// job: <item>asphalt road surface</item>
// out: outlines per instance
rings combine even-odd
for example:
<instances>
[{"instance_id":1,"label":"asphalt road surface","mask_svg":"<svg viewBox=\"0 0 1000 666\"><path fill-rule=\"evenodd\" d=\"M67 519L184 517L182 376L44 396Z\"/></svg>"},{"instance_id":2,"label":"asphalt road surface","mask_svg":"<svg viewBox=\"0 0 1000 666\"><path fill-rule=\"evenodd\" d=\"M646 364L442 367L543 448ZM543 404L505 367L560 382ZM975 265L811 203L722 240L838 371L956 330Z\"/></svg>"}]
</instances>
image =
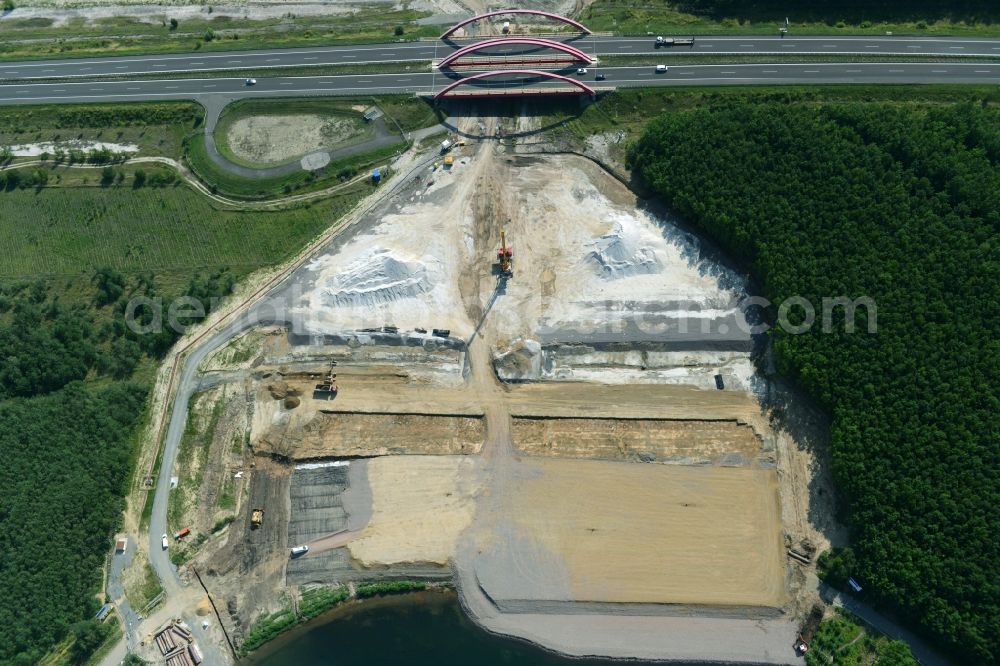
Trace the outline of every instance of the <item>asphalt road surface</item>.
<instances>
[{"instance_id":1,"label":"asphalt road surface","mask_svg":"<svg viewBox=\"0 0 1000 666\"><path fill-rule=\"evenodd\" d=\"M24 79L148 75L253 69L382 63L423 62L444 58L456 48L470 44L470 39L452 42L432 41L340 46L278 50L253 50L229 52L27 61L0 64L0 80ZM653 53L664 56L700 54L733 55L856 55L952 57L991 56L1000 57L1000 40L943 38L869 37L698 37L693 46L674 46L655 49L653 37L629 37L588 36L562 39L593 55L648 55Z\"/></svg>"},{"instance_id":2,"label":"asphalt road surface","mask_svg":"<svg viewBox=\"0 0 1000 666\"><path fill-rule=\"evenodd\" d=\"M171 99L202 99L215 95L231 100L254 97L410 93L428 93L439 90L454 79L433 71L408 73L278 77L260 78L255 86L247 86L243 78L146 79L127 81L108 81L33 83L15 83L0 86L0 104L20 104L127 101ZM949 62L807 63L682 65L672 66L664 73L656 73L652 66L590 68L588 74L574 78L595 88L642 86L693 86L815 84L1000 84L1000 63ZM517 80L490 79L457 89L469 91L514 91L520 86ZM555 84L546 80L532 80L523 85L529 88L567 88L568 84ZM605 81L594 81L597 72L606 75Z\"/></svg>"}]
</instances>

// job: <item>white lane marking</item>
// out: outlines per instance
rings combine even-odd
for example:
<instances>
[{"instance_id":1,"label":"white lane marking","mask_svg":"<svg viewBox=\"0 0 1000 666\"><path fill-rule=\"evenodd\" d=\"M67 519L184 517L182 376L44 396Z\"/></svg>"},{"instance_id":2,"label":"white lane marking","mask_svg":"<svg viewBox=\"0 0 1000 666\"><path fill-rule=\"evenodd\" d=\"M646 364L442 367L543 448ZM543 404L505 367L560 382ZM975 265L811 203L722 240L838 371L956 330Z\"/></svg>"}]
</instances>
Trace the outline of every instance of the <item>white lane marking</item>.
<instances>
[{"instance_id":1,"label":"white lane marking","mask_svg":"<svg viewBox=\"0 0 1000 666\"><path fill-rule=\"evenodd\" d=\"M407 78L403 79L397 79L398 82L407 82L413 80L410 78Z\"/></svg>"},{"instance_id":2,"label":"white lane marking","mask_svg":"<svg viewBox=\"0 0 1000 666\"><path fill-rule=\"evenodd\" d=\"M93 68L89 68L90 67L86 68L82 68L81 71L89 71Z\"/></svg>"},{"instance_id":3,"label":"white lane marking","mask_svg":"<svg viewBox=\"0 0 1000 666\"><path fill-rule=\"evenodd\" d=\"M117 66L115 69L121 70L122 69L127 69L127 66Z\"/></svg>"},{"instance_id":4,"label":"white lane marking","mask_svg":"<svg viewBox=\"0 0 1000 666\"><path fill-rule=\"evenodd\" d=\"M313 56L314 57L309 57L303 58L304 61L315 60L317 60L317 57Z\"/></svg>"},{"instance_id":5,"label":"white lane marking","mask_svg":"<svg viewBox=\"0 0 1000 666\"><path fill-rule=\"evenodd\" d=\"M194 65L204 65L204 63L202 62L192 62L189 64Z\"/></svg>"},{"instance_id":6,"label":"white lane marking","mask_svg":"<svg viewBox=\"0 0 1000 666\"><path fill-rule=\"evenodd\" d=\"M634 47L630 46L624 46L620 47L620 50L630 50Z\"/></svg>"},{"instance_id":7,"label":"white lane marking","mask_svg":"<svg viewBox=\"0 0 1000 666\"><path fill-rule=\"evenodd\" d=\"M782 48L793 48L797 45L791 44L781 44Z\"/></svg>"},{"instance_id":8,"label":"white lane marking","mask_svg":"<svg viewBox=\"0 0 1000 666\"><path fill-rule=\"evenodd\" d=\"M52 72L56 70L50 69L45 69L47 70L43 70L43 73L48 72ZM16 74L18 72L9 72L12 74Z\"/></svg>"},{"instance_id":9,"label":"white lane marking","mask_svg":"<svg viewBox=\"0 0 1000 666\"><path fill-rule=\"evenodd\" d=\"M178 86L166 86L165 89L178 89Z\"/></svg>"},{"instance_id":10,"label":"white lane marking","mask_svg":"<svg viewBox=\"0 0 1000 666\"><path fill-rule=\"evenodd\" d=\"M951 46L948 48L953 49L963 49L966 47L962 46Z\"/></svg>"},{"instance_id":11,"label":"white lane marking","mask_svg":"<svg viewBox=\"0 0 1000 666\"><path fill-rule=\"evenodd\" d=\"M242 61L240 60L231 60L227 61L227 64L238 64Z\"/></svg>"},{"instance_id":12,"label":"white lane marking","mask_svg":"<svg viewBox=\"0 0 1000 666\"><path fill-rule=\"evenodd\" d=\"M155 68L163 68L167 66L164 64L153 64L152 66Z\"/></svg>"},{"instance_id":13,"label":"white lane marking","mask_svg":"<svg viewBox=\"0 0 1000 666\"><path fill-rule=\"evenodd\" d=\"M974 70L975 73L984 73L986 74L991 73L991 70Z\"/></svg>"},{"instance_id":14,"label":"white lane marking","mask_svg":"<svg viewBox=\"0 0 1000 666\"><path fill-rule=\"evenodd\" d=\"M283 82L279 84L283 86L290 86L294 84L290 82Z\"/></svg>"},{"instance_id":15,"label":"white lane marking","mask_svg":"<svg viewBox=\"0 0 1000 666\"><path fill-rule=\"evenodd\" d=\"M763 73L777 74L777 70L763 70Z\"/></svg>"},{"instance_id":16,"label":"white lane marking","mask_svg":"<svg viewBox=\"0 0 1000 666\"><path fill-rule=\"evenodd\" d=\"M919 45L908 45L907 48L914 49L918 49L922 47Z\"/></svg>"},{"instance_id":17,"label":"white lane marking","mask_svg":"<svg viewBox=\"0 0 1000 666\"><path fill-rule=\"evenodd\" d=\"M890 68L889 73L903 73L904 71L905 70L891 69Z\"/></svg>"},{"instance_id":18,"label":"white lane marking","mask_svg":"<svg viewBox=\"0 0 1000 666\"><path fill-rule=\"evenodd\" d=\"M743 48L752 48L753 45L749 44L740 44L739 46Z\"/></svg>"},{"instance_id":19,"label":"white lane marking","mask_svg":"<svg viewBox=\"0 0 1000 666\"><path fill-rule=\"evenodd\" d=\"M343 57L346 59L355 59L356 57L357 56L349 55L344 55Z\"/></svg>"},{"instance_id":20,"label":"white lane marking","mask_svg":"<svg viewBox=\"0 0 1000 666\"><path fill-rule=\"evenodd\" d=\"M15 91L19 94L25 94L29 92L28 90L23 90L24 89L20 90Z\"/></svg>"},{"instance_id":21,"label":"white lane marking","mask_svg":"<svg viewBox=\"0 0 1000 666\"><path fill-rule=\"evenodd\" d=\"M818 74L819 72L819 70L805 70L804 73L807 74Z\"/></svg>"},{"instance_id":22,"label":"white lane marking","mask_svg":"<svg viewBox=\"0 0 1000 666\"><path fill-rule=\"evenodd\" d=\"M846 70L847 73L861 73L862 70Z\"/></svg>"},{"instance_id":23,"label":"white lane marking","mask_svg":"<svg viewBox=\"0 0 1000 666\"><path fill-rule=\"evenodd\" d=\"M101 88L91 88L90 90L94 92L101 92L105 89ZM28 91L23 91L26 92Z\"/></svg>"},{"instance_id":24,"label":"white lane marking","mask_svg":"<svg viewBox=\"0 0 1000 666\"><path fill-rule=\"evenodd\" d=\"M735 75L735 72L731 71L724 71L720 73L724 75Z\"/></svg>"},{"instance_id":25,"label":"white lane marking","mask_svg":"<svg viewBox=\"0 0 1000 666\"><path fill-rule=\"evenodd\" d=\"M138 87L129 87L128 90L140 90L140 88Z\"/></svg>"},{"instance_id":26,"label":"white lane marking","mask_svg":"<svg viewBox=\"0 0 1000 666\"><path fill-rule=\"evenodd\" d=\"M266 59L265 62L277 62L281 59L277 58L272 58L270 59Z\"/></svg>"},{"instance_id":27,"label":"white lane marking","mask_svg":"<svg viewBox=\"0 0 1000 666\"><path fill-rule=\"evenodd\" d=\"M379 54L379 55L384 56L394 56L397 54L394 52L384 52Z\"/></svg>"},{"instance_id":28,"label":"white lane marking","mask_svg":"<svg viewBox=\"0 0 1000 666\"><path fill-rule=\"evenodd\" d=\"M65 89L56 89L52 92L56 92L63 93L65 92Z\"/></svg>"},{"instance_id":29,"label":"white lane marking","mask_svg":"<svg viewBox=\"0 0 1000 666\"><path fill-rule=\"evenodd\" d=\"M370 83L373 81L369 80L359 80L358 83Z\"/></svg>"},{"instance_id":30,"label":"white lane marking","mask_svg":"<svg viewBox=\"0 0 1000 666\"><path fill-rule=\"evenodd\" d=\"M828 48L836 48L836 45L832 44L823 44L823 47Z\"/></svg>"},{"instance_id":31,"label":"white lane marking","mask_svg":"<svg viewBox=\"0 0 1000 666\"><path fill-rule=\"evenodd\" d=\"M866 48L879 48L879 45L866 45Z\"/></svg>"},{"instance_id":32,"label":"white lane marking","mask_svg":"<svg viewBox=\"0 0 1000 666\"><path fill-rule=\"evenodd\" d=\"M207 84L203 87L206 88L214 88L217 86L213 85L207 85Z\"/></svg>"},{"instance_id":33,"label":"white lane marking","mask_svg":"<svg viewBox=\"0 0 1000 666\"><path fill-rule=\"evenodd\" d=\"M947 70L932 70L932 73L947 73Z\"/></svg>"}]
</instances>

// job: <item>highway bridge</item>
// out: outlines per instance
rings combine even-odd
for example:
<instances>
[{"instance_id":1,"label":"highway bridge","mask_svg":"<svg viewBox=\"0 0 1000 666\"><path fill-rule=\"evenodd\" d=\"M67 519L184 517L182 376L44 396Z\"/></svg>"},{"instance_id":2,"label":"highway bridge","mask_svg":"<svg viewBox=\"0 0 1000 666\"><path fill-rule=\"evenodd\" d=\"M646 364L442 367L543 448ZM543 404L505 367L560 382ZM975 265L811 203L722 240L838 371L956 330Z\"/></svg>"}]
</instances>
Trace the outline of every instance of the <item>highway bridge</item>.
<instances>
[{"instance_id":1,"label":"highway bridge","mask_svg":"<svg viewBox=\"0 0 1000 666\"><path fill-rule=\"evenodd\" d=\"M399 73L304 76L279 76L260 78L255 86L247 86L243 77L201 78L161 78L94 81L19 82L0 86L0 104L21 104L163 100L201 100L215 96L233 100L257 97L396 94L401 93L432 95L454 81L440 72L423 71ZM696 64L671 66L666 73L655 73L653 66L627 66L603 67L599 70L607 78L603 81L595 81L591 71L585 82L599 92L614 87L815 84L1000 84L1000 63L933 62ZM509 93L520 87L528 88L554 85L542 80L524 82L517 77L499 78L469 85Z\"/></svg>"},{"instance_id":2,"label":"highway bridge","mask_svg":"<svg viewBox=\"0 0 1000 666\"><path fill-rule=\"evenodd\" d=\"M120 77L156 75L165 77L173 74L241 70L266 70L296 67L373 64L399 64L439 61L471 42L467 40L451 41L427 41L290 49L197 53L177 55L134 56L12 62L0 62L0 81L57 78L90 78L104 76ZM975 57L1000 57L1000 40L945 38L851 37L699 37L692 46L678 46L655 49L653 37L573 36L557 37L595 56L658 56L667 64L678 55L789 56L868 56L925 57L929 60L946 58L950 60Z\"/></svg>"}]
</instances>

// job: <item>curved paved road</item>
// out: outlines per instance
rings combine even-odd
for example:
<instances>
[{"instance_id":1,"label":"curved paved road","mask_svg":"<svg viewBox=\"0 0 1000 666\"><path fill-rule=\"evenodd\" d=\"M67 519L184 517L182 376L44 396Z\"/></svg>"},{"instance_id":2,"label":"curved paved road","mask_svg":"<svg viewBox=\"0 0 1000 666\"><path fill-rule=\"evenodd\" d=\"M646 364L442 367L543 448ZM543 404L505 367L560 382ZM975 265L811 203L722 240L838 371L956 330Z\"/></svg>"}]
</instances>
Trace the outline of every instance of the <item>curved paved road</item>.
<instances>
[{"instance_id":1,"label":"curved paved road","mask_svg":"<svg viewBox=\"0 0 1000 666\"><path fill-rule=\"evenodd\" d=\"M182 588L176 567L170 562L169 551L161 548L161 535L167 532L166 520L171 478L180 442L188 419L188 406L192 395L203 388L197 378L199 365L213 351L244 331L256 326L283 322L275 317L275 313L286 311L285 307L273 303L272 299L282 299L280 292L294 273L294 267L269 287L238 316L206 336L182 361L176 383L177 388L172 401L172 413L163 437L161 465L154 495L148 538L150 562L159 579L168 598L177 595ZM390 197L414 177L419 175L437 155L433 154L413 165L409 171L382 191L380 198L372 202L367 210L339 229L315 250L324 251L331 239L352 229L358 221L363 221L377 203ZM193 631L205 658L204 664L213 665L231 663L229 655L202 630L199 619L189 611L183 616ZM437 125L427 131L438 131Z\"/></svg>"},{"instance_id":2,"label":"curved paved road","mask_svg":"<svg viewBox=\"0 0 1000 666\"><path fill-rule=\"evenodd\" d=\"M358 74L261 78L256 86L246 86L243 78L210 78L38 83L24 82L0 86L0 104L101 102L173 99L203 100L216 95L230 100L258 97L411 93L424 94L439 90L451 79L442 74L430 72ZM808 63L677 65L662 74L655 74L652 66L595 67L582 80L595 87L820 84L916 84L931 83L1000 84L1000 63L949 62ZM478 83L478 88L509 89L516 87L513 81L494 80ZM607 81L595 82L593 76L598 71L606 75Z\"/></svg>"},{"instance_id":3,"label":"curved paved road","mask_svg":"<svg viewBox=\"0 0 1000 666\"><path fill-rule=\"evenodd\" d=\"M469 44L469 39L451 42L431 41L339 46L275 50L242 51L173 55L131 56L29 61L0 63L0 79L60 78L184 73L242 69L385 63L424 62L443 58L457 48ZM853 55L958 56L1000 56L1000 39L884 37L776 37L698 36L693 46L678 46L655 49L652 37L573 36L562 38L595 55L646 55L654 53L664 56L699 54L704 55Z\"/></svg>"}]
</instances>

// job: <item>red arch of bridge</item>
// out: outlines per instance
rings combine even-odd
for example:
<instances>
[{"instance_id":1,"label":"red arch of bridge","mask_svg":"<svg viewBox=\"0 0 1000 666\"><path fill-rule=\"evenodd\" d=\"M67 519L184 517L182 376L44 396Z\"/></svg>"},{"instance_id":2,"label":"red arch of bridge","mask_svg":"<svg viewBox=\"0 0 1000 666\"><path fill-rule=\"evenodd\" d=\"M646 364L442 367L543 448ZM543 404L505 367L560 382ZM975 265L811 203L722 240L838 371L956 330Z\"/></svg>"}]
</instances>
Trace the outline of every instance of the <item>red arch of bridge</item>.
<instances>
[{"instance_id":1,"label":"red arch of bridge","mask_svg":"<svg viewBox=\"0 0 1000 666\"><path fill-rule=\"evenodd\" d=\"M540 10L524 9L506 9L486 13L466 19L454 25L441 35L441 39L446 38L462 27L471 23L496 16L516 14L536 15L548 18L573 26L583 33L590 34L591 30L575 20L553 13Z\"/></svg>"},{"instance_id":2,"label":"red arch of bridge","mask_svg":"<svg viewBox=\"0 0 1000 666\"><path fill-rule=\"evenodd\" d=\"M505 69L481 73L462 78L450 84L433 96L435 100L441 99L449 92L472 81L503 75L513 75L536 76L571 83L582 92L596 98L596 90L575 79L555 73L536 70Z\"/></svg>"},{"instance_id":3,"label":"red arch of bridge","mask_svg":"<svg viewBox=\"0 0 1000 666\"><path fill-rule=\"evenodd\" d=\"M569 45L557 41L539 38L523 37L512 37L510 38L500 38L479 42L466 46L455 51L440 62L438 67L444 67L449 65L457 59L469 54L487 48L512 44L538 46L558 50L571 55L578 61L588 63L592 62L592 58L581 50Z\"/></svg>"}]
</instances>

